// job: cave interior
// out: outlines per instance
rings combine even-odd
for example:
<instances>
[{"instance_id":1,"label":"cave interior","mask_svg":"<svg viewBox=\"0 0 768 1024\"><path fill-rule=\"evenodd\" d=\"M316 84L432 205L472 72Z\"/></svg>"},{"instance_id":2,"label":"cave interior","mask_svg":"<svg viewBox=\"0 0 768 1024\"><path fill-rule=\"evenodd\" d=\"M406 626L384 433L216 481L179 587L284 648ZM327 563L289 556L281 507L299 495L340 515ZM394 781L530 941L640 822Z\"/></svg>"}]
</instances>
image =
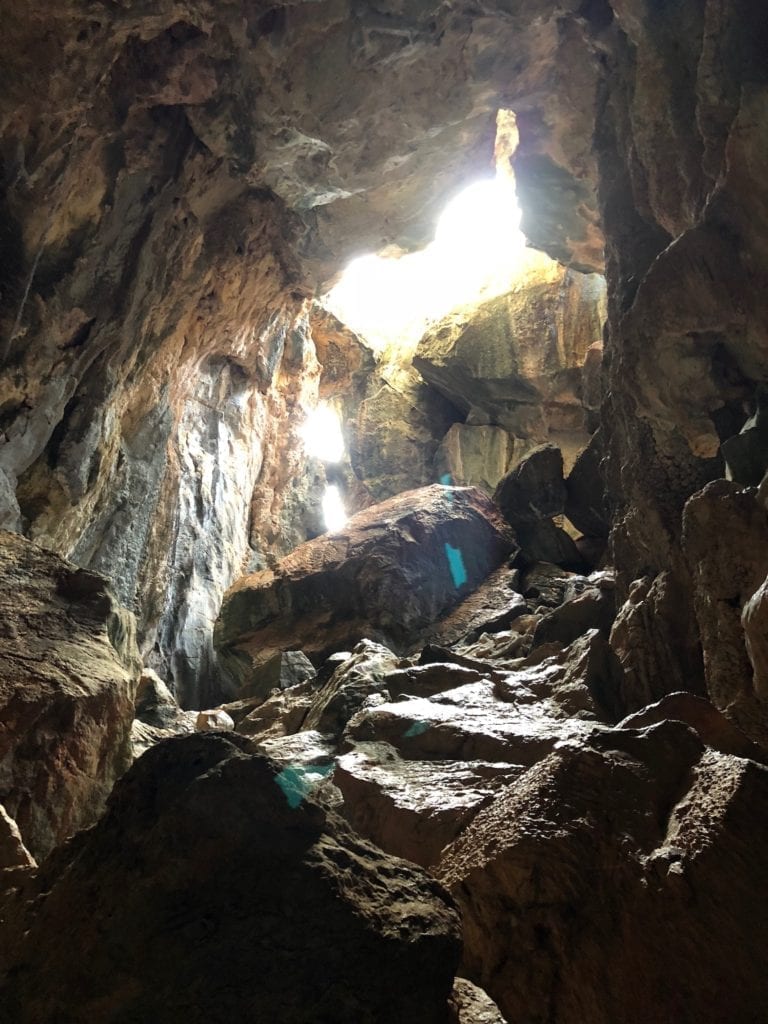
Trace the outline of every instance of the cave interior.
<instances>
[{"instance_id":1,"label":"cave interior","mask_svg":"<svg viewBox=\"0 0 768 1024\"><path fill-rule=\"evenodd\" d=\"M768 7L751 0L203 0L0 0L5 39L0 106L0 1020L18 1024L752 1024L768 1019L768 184Z\"/></svg>"}]
</instances>

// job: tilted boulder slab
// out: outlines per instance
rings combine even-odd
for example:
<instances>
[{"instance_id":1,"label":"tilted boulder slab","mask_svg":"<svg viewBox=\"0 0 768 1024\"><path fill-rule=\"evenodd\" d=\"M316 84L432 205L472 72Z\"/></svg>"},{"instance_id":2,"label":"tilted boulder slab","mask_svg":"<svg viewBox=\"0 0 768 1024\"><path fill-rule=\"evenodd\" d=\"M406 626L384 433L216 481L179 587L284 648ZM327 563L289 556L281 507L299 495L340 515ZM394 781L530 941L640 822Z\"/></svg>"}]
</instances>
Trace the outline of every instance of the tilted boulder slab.
<instances>
[{"instance_id":1,"label":"tilted boulder slab","mask_svg":"<svg viewBox=\"0 0 768 1024\"><path fill-rule=\"evenodd\" d=\"M503 700L497 696L494 683L488 679L477 683L466 684L430 698L416 697L388 702L362 709L350 720L342 740L342 746L347 750L361 743L381 742L390 744L404 759L431 761L482 761L529 766L547 757L560 742L579 738L592 731L592 723L565 717L561 708L522 685L512 694L511 684L503 689Z\"/></svg>"},{"instance_id":2,"label":"tilted boulder slab","mask_svg":"<svg viewBox=\"0 0 768 1024\"><path fill-rule=\"evenodd\" d=\"M244 577L227 592L214 633L221 663L237 687L248 686L254 670L280 650L302 650L315 661L334 650L349 649L364 636L385 643L397 652L410 648L424 631L459 602L510 554L515 547L514 537L490 499L475 488L453 488L434 485L397 496L353 516L341 532L324 535L297 548L275 568Z\"/></svg>"},{"instance_id":3,"label":"tilted boulder slab","mask_svg":"<svg viewBox=\"0 0 768 1024\"><path fill-rule=\"evenodd\" d=\"M0 536L0 801L17 824L27 848L37 859L77 830L95 822L114 783L130 762L129 737L134 711L134 697L140 669L132 616L120 608L102 577L77 567L15 534L2 532Z\"/></svg>"},{"instance_id":4,"label":"tilted boulder slab","mask_svg":"<svg viewBox=\"0 0 768 1024\"><path fill-rule=\"evenodd\" d=\"M566 499L566 491L563 476L563 459L561 451L555 445L545 444L534 448L498 483L494 496L505 517L516 529L533 525L562 513Z\"/></svg>"},{"instance_id":5,"label":"tilted boulder slab","mask_svg":"<svg viewBox=\"0 0 768 1024\"><path fill-rule=\"evenodd\" d=\"M514 528L527 559L532 562L544 561L562 565L579 565L581 556L569 535L551 519L563 512L566 500L566 489L563 477L563 455L559 448L548 443L534 448L500 480L494 494L494 499L500 507L505 518Z\"/></svg>"},{"instance_id":6,"label":"tilted boulder slab","mask_svg":"<svg viewBox=\"0 0 768 1024\"><path fill-rule=\"evenodd\" d=\"M31 905L9 908L15 932L8 978L0 993L5 1018L20 1024L60 1021L78 1024L239 1021L250 1024L448 1024L448 1002L460 949L458 916L447 893L420 869L387 855L352 833L340 818L302 797L285 768L249 751L248 739L201 734L171 739L148 751L117 785L104 819L46 861L36 882L41 896ZM78 942L61 941L75 926Z\"/></svg>"}]
</instances>

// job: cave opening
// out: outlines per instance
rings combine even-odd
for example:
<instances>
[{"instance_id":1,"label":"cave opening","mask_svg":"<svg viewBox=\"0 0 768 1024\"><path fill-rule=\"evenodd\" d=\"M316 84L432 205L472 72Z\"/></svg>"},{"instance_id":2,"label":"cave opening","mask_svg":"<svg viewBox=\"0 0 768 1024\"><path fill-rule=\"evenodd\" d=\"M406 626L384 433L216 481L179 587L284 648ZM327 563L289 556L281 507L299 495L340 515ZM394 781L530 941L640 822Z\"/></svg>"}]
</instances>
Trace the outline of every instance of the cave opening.
<instances>
[{"instance_id":1,"label":"cave opening","mask_svg":"<svg viewBox=\"0 0 768 1024\"><path fill-rule=\"evenodd\" d=\"M515 112L501 108L497 113L494 153L487 174L465 184L449 199L436 221L432 240L421 251L404 252L395 247L358 256L348 264L333 287L320 301L335 315L367 341L376 352L414 345L429 326L457 307L476 304L508 291L516 280L547 259L543 254L527 248L527 240L520 228L521 216L511 164L519 139Z\"/></svg>"},{"instance_id":2,"label":"cave opening","mask_svg":"<svg viewBox=\"0 0 768 1024\"><path fill-rule=\"evenodd\" d=\"M522 228L513 163L521 140L515 111L502 107L495 114L494 146L488 152L488 173L455 190L435 220L431 242L412 253L391 246L353 258L318 305L339 322L335 329L324 322L320 334L335 334L336 344L317 343L325 390L334 397L349 442L332 483L349 503L351 514L370 504L427 483L478 487L492 495L503 477L540 444L553 444L561 454L563 472L569 474L597 428L600 401L603 328L607 317L605 276L598 272L582 272L567 266L530 244ZM339 368L357 343L371 353L366 385L355 393L355 373L345 376ZM575 542L584 532L559 510L556 524ZM571 548L568 564L581 564Z\"/></svg>"},{"instance_id":3,"label":"cave opening","mask_svg":"<svg viewBox=\"0 0 768 1024\"><path fill-rule=\"evenodd\" d=\"M337 408L327 401L321 401L308 412L299 432L308 455L321 461L326 469L326 478L321 503L324 526L328 532L335 532L342 529L348 520L340 484L332 481L332 467L341 462L345 454L345 445L341 417Z\"/></svg>"}]
</instances>

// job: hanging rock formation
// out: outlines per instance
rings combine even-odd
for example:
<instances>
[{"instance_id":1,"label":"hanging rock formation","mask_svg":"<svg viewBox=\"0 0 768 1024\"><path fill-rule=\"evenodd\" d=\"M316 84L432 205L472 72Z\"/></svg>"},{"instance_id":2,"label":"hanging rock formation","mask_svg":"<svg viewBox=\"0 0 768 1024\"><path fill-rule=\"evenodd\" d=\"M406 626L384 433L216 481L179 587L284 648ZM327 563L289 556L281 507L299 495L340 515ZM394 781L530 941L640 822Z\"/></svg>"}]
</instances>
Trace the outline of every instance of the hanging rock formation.
<instances>
[{"instance_id":1,"label":"hanging rock formation","mask_svg":"<svg viewBox=\"0 0 768 1024\"><path fill-rule=\"evenodd\" d=\"M582 373L588 350L601 339L604 314L604 281L598 274L588 276L563 270L558 264L540 259L515 283L512 291L475 308L454 312L430 328L419 343L412 361L423 377L467 415L470 423L502 426L522 452L553 437L575 455L588 441L582 398Z\"/></svg>"}]
</instances>

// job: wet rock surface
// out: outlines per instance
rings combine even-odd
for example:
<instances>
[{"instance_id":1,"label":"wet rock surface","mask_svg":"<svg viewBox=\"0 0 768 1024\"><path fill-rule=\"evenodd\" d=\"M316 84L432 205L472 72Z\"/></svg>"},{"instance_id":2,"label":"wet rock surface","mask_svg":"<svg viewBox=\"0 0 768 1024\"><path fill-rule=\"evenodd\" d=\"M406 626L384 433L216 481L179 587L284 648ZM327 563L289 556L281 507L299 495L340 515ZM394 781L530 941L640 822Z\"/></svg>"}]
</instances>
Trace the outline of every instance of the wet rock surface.
<instances>
[{"instance_id":1,"label":"wet rock surface","mask_svg":"<svg viewBox=\"0 0 768 1024\"><path fill-rule=\"evenodd\" d=\"M458 836L482 807L486 806L501 789L523 772L522 766L479 760L421 760L401 757L393 746L384 742L356 742L352 751L337 758L333 778L343 797L345 817L360 833L369 837L384 849L425 866L436 864L445 846Z\"/></svg>"},{"instance_id":2,"label":"wet rock surface","mask_svg":"<svg viewBox=\"0 0 768 1024\"><path fill-rule=\"evenodd\" d=\"M749 0L459 3L111 4L7 0L0 116L0 523L109 578L120 603L136 611L141 655L168 685L134 722L136 750L150 747L102 820L35 869L19 862L2 870L3 1012L20 1021L249 1018L255 984L271 985L270 1020L364 1021L426 980L415 1022L476 1012L447 998L456 955L452 924L438 924L440 985L409 943L431 925L413 912L412 889L393 884L409 908L385 936L392 898L368 868L392 862L313 819L304 798L311 790L386 843L430 861L465 911L464 973L488 990L510 1021L606 1024L751 1024L764 1018L766 654L764 386L768 380L767 11ZM424 620L382 587L376 602L419 627L402 648L381 623L357 622L360 594L339 574L322 596L332 607L347 586L353 627L310 649L322 608L277 608L291 635L278 643L238 633L252 659L287 649L350 655L319 666L318 681L229 703L229 719L276 759L278 771L256 769L236 740L204 735L161 742L195 707L215 716L224 691L211 630L224 594L242 574L268 570L320 529L321 470L306 459L299 436L305 412L322 391L355 419L347 481L355 509L454 468L490 484L510 436L514 461L549 440L564 452L567 515L585 537L576 543L550 517L520 526L520 576L449 612L432 593ZM67 565L62 590L48 586L54 554L33 565L41 612L25 613L16 584L4 590L0 730L0 796L34 857L97 815L126 750L133 672L106 624L116 606L96 577ZM353 253L423 244L446 197L490 168L497 109L514 109L521 141L513 159L526 236L563 262L546 287L508 295L430 328L418 373L374 377L368 352L334 347L307 302ZM360 900L311 902L323 927L313 931L273 878L317 844L319 871ZM615 566L615 621L596 611L587 570ZM285 783L261 870L252 870L273 777ZM390 645L391 667L345 666L360 638ZM578 296L603 284L576 274L606 268L608 327ZM195 764L186 790L173 773L191 748L239 751ZM249 911L263 896L272 913L256 958ZM344 798L332 780L337 759L348 767ZM7 820L2 847L24 860ZM276 946L293 960L271 976ZM319 983L284 984L320 968Z\"/></svg>"}]
</instances>

